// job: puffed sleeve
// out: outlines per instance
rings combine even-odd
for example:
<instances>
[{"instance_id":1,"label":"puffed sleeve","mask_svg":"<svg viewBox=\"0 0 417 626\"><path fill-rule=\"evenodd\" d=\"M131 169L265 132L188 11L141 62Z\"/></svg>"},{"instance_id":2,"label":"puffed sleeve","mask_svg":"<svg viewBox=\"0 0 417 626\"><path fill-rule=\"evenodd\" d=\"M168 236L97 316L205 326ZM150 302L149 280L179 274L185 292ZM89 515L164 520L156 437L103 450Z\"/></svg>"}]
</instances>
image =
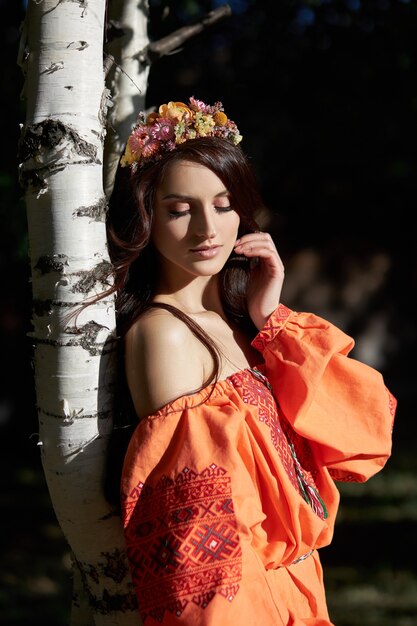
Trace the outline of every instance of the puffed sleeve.
<instances>
[{"instance_id":1,"label":"puffed sleeve","mask_svg":"<svg viewBox=\"0 0 417 626\"><path fill-rule=\"evenodd\" d=\"M264 356L266 373L281 410L296 432L308 439L318 462L329 469L334 479L349 481L365 481L384 466L391 453L392 429L397 401L387 388L379 371L348 356L354 345L354 340L328 321L311 313L295 312L280 304L251 344Z\"/></svg>"},{"instance_id":2,"label":"puffed sleeve","mask_svg":"<svg viewBox=\"0 0 417 626\"><path fill-rule=\"evenodd\" d=\"M263 524L266 517L260 499L245 410L249 411L230 385L228 393L222 393L227 385L220 382L207 402L201 394L182 398L150 417L140 422L132 438L126 455L122 476L122 515L126 546L143 626L228 626L234 624L250 624L254 626L275 626L306 623L293 621L286 602L279 597L279 585L272 591L267 572L259 551L253 548L255 528L265 534ZM305 505L319 531L324 523ZM314 561L307 559L305 567L318 568ZM283 532L284 525L277 523L277 532Z\"/></svg>"}]
</instances>

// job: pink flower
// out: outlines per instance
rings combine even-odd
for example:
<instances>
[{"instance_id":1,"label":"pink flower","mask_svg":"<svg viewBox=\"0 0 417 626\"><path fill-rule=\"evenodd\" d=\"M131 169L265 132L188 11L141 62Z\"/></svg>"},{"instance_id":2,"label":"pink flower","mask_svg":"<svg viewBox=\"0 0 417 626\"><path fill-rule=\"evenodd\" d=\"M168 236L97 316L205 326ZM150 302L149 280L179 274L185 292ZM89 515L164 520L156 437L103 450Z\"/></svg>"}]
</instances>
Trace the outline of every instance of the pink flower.
<instances>
[{"instance_id":1,"label":"pink flower","mask_svg":"<svg viewBox=\"0 0 417 626\"><path fill-rule=\"evenodd\" d=\"M175 135L174 127L168 119L164 118L160 118L156 120L152 127L151 132L153 138L160 141L169 141L174 139Z\"/></svg>"},{"instance_id":2,"label":"pink flower","mask_svg":"<svg viewBox=\"0 0 417 626\"><path fill-rule=\"evenodd\" d=\"M193 98L195 97L190 97L189 100L190 108L194 111L199 111L203 113L206 113L208 108L208 104L207 106L203 101Z\"/></svg>"},{"instance_id":3,"label":"pink flower","mask_svg":"<svg viewBox=\"0 0 417 626\"><path fill-rule=\"evenodd\" d=\"M132 133L129 139L129 145L132 152L140 155L144 146L148 141L152 139L150 132L148 127L144 126L138 126Z\"/></svg>"},{"instance_id":4,"label":"pink flower","mask_svg":"<svg viewBox=\"0 0 417 626\"><path fill-rule=\"evenodd\" d=\"M147 158L151 157L155 155L159 152L160 144L158 140L150 139L143 147L142 152L142 156L146 158Z\"/></svg>"}]
</instances>

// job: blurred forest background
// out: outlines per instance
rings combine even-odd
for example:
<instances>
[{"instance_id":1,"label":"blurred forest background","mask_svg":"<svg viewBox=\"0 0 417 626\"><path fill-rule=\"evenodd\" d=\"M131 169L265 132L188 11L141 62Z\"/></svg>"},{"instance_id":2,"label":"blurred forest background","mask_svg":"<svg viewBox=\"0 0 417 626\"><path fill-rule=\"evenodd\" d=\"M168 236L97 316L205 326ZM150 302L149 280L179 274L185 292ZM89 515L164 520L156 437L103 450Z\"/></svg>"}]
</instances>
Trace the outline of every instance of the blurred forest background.
<instances>
[{"instance_id":1,"label":"blurred forest background","mask_svg":"<svg viewBox=\"0 0 417 626\"><path fill-rule=\"evenodd\" d=\"M331 617L337 626L408 626L417 625L417 529L416 378L415 374L417 251L415 231L417 115L417 4L406 0L230 0L232 15L188 42L176 53L162 58L152 66L147 95L147 107L171 100L185 100L191 95L210 103L220 99L244 136L243 145L255 166L267 206L261 225L273 235L287 268L283 301L292 308L313 311L336 323L357 340L353 355L380 369L399 403L395 427L393 454L384 471L364 485L341 485L342 502L333 544L322 551ZM1 63L0 240L1 286L0 311L0 437L1 453L0 622L6 626L67 626L70 605L71 583L69 550L54 517L43 476L37 444L37 422L31 365L31 346L26 334L30 327L31 303L25 209L17 179L17 146L20 123L25 121L25 103L20 96L23 79L16 61L25 2L21 0L1 0ZM213 0L150 1L150 35L154 41L182 26L193 23L221 4Z\"/></svg>"}]
</instances>

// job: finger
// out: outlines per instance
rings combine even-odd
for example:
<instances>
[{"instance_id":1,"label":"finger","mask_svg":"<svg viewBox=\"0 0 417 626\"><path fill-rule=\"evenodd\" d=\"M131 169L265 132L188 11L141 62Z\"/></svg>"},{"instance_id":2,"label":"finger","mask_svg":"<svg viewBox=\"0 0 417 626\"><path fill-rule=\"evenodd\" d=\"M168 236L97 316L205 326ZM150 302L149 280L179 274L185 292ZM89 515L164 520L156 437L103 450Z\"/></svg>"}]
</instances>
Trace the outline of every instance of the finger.
<instances>
[{"instance_id":1,"label":"finger","mask_svg":"<svg viewBox=\"0 0 417 626\"><path fill-rule=\"evenodd\" d=\"M249 258L258 257L262 262L266 263L272 267L283 270L284 266L282 261L275 247L272 242L263 241L263 242L248 241L235 247L235 252Z\"/></svg>"},{"instance_id":2,"label":"finger","mask_svg":"<svg viewBox=\"0 0 417 626\"><path fill-rule=\"evenodd\" d=\"M258 258L261 263L274 270L283 271L284 267L282 261L276 251L266 247L247 244L244 249L237 248L236 251L238 254L243 255L247 258Z\"/></svg>"},{"instance_id":3,"label":"finger","mask_svg":"<svg viewBox=\"0 0 417 626\"><path fill-rule=\"evenodd\" d=\"M275 244L272 239L268 233L252 233L247 235L246 235L237 240L234 246L235 251L240 254L240 253L253 255L256 250L270 250L278 255L278 253Z\"/></svg>"},{"instance_id":4,"label":"finger","mask_svg":"<svg viewBox=\"0 0 417 626\"><path fill-rule=\"evenodd\" d=\"M266 253L268 255L270 254L278 256L277 251L275 247L271 242L263 241L255 241L251 240L246 242L235 245L235 251L239 253L247 254L253 256L262 255L263 257Z\"/></svg>"},{"instance_id":5,"label":"finger","mask_svg":"<svg viewBox=\"0 0 417 626\"><path fill-rule=\"evenodd\" d=\"M277 255L276 250L271 247L261 244L254 242L249 242L243 245L239 245L235 247L235 251L239 253L246 254L251 256L255 256L267 254L273 254Z\"/></svg>"},{"instance_id":6,"label":"finger","mask_svg":"<svg viewBox=\"0 0 417 626\"><path fill-rule=\"evenodd\" d=\"M271 237L269 233L259 232L249 233L242 236L237 240L235 245L243 244L245 243L262 241L271 242L273 246L274 244Z\"/></svg>"}]
</instances>

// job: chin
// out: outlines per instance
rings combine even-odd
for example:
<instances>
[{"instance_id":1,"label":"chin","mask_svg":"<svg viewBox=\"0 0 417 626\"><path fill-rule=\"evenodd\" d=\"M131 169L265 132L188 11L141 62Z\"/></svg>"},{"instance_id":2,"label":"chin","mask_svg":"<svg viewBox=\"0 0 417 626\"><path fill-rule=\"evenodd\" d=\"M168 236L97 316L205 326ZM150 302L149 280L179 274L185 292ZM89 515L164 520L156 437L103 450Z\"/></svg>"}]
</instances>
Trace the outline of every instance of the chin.
<instances>
[{"instance_id":1,"label":"chin","mask_svg":"<svg viewBox=\"0 0 417 626\"><path fill-rule=\"evenodd\" d=\"M194 272L196 275L207 276L215 275L219 273L224 267L227 261L227 259L223 261L219 262L219 260L210 260L200 261L194 268Z\"/></svg>"}]
</instances>

